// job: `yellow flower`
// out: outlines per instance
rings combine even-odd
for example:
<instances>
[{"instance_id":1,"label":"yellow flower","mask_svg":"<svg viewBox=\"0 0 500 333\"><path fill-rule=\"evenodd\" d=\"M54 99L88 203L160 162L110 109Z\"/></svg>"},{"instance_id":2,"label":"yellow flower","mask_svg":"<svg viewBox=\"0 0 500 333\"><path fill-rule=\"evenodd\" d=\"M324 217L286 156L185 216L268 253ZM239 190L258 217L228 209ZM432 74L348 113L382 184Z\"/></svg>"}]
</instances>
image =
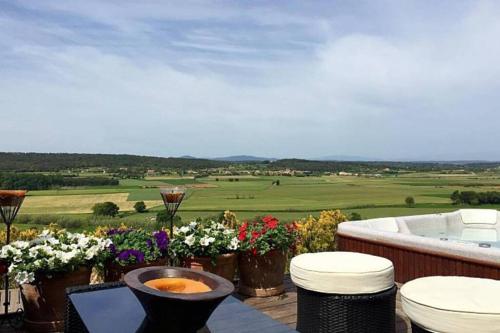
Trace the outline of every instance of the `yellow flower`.
<instances>
[{"instance_id":1,"label":"yellow flower","mask_svg":"<svg viewBox=\"0 0 500 333\"><path fill-rule=\"evenodd\" d=\"M300 241L297 248L299 253L330 251L334 251L336 247L335 237L338 224L341 222L347 221L347 217L339 210L329 210L327 211L322 211L318 219L317 219L311 215L297 223L300 237Z\"/></svg>"}]
</instances>

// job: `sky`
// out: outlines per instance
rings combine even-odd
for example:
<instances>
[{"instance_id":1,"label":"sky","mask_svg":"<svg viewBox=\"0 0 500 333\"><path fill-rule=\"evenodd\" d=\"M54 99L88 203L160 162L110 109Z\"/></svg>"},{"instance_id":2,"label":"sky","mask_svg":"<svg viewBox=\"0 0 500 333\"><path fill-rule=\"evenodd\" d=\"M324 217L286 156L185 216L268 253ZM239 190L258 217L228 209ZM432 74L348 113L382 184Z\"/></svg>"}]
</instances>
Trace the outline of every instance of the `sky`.
<instances>
[{"instance_id":1,"label":"sky","mask_svg":"<svg viewBox=\"0 0 500 333\"><path fill-rule=\"evenodd\" d=\"M62 1L58 0L24 1L0 0L0 151L123 153L145 155L214 157L244 154L280 158L288 157L309 158L343 155L389 160L500 160L500 1L400 1L371 0L363 1L241 1L141 1L107 0Z\"/></svg>"}]
</instances>

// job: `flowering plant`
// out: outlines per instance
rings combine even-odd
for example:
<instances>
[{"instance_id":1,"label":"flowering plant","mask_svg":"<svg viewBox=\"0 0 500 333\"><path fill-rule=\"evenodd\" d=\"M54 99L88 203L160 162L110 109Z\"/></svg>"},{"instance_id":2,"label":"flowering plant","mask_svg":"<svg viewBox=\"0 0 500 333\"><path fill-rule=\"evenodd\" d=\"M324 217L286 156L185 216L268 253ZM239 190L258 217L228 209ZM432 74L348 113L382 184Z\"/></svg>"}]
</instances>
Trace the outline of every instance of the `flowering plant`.
<instances>
[{"instance_id":1,"label":"flowering plant","mask_svg":"<svg viewBox=\"0 0 500 333\"><path fill-rule=\"evenodd\" d=\"M298 245L298 253L333 251L336 249L336 235L338 224L348 220L347 216L343 214L340 210L329 210L327 211L322 211L317 219L316 217L310 216L298 222L300 241Z\"/></svg>"},{"instance_id":2,"label":"flowering plant","mask_svg":"<svg viewBox=\"0 0 500 333\"><path fill-rule=\"evenodd\" d=\"M89 266L103 261L105 249L111 244L110 240L78 233L70 233L64 230L56 232L46 229L31 241L18 240L2 247L0 253L0 259L7 261L9 263L8 272L14 277L15 281L19 284L31 283L35 280L37 275L42 274L49 275L61 272L71 272L76 270L82 266Z\"/></svg>"},{"instance_id":3,"label":"flowering plant","mask_svg":"<svg viewBox=\"0 0 500 333\"><path fill-rule=\"evenodd\" d=\"M146 262L147 263L166 257L169 241L167 233L163 230L151 232L138 229L126 228L120 228L116 229L111 229L106 232L107 237L112 241L108 248L108 258L122 266Z\"/></svg>"},{"instance_id":4,"label":"flowering plant","mask_svg":"<svg viewBox=\"0 0 500 333\"><path fill-rule=\"evenodd\" d=\"M297 236L298 238L297 226L295 222L289 223L280 222L278 219L270 215L263 217L258 217L249 222L247 221L242 224L239 228L238 238L240 242L240 251L249 251L256 256L258 254L263 255L272 250L278 250L285 251L295 247Z\"/></svg>"},{"instance_id":5,"label":"flowering plant","mask_svg":"<svg viewBox=\"0 0 500 333\"><path fill-rule=\"evenodd\" d=\"M236 231L226 227L222 224L212 221L204 223L192 222L188 225L174 229L174 237L171 243L169 250L172 255L178 258L203 257L210 257L213 262L218 255L235 252L239 247L239 242L236 236Z\"/></svg>"}]
</instances>

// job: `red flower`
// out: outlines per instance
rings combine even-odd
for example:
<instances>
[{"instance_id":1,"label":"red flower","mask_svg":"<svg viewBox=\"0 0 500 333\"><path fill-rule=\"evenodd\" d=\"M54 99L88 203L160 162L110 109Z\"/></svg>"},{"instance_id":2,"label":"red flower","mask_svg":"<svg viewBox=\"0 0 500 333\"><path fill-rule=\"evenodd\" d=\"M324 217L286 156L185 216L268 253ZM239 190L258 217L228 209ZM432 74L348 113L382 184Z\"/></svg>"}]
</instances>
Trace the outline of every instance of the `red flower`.
<instances>
[{"instance_id":1,"label":"red flower","mask_svg":"<svg viewBox=\"0 0 500 333\"><path fill-rule=\"evenodd\" d=\"M264 225L270 229L274 229L278 226L279 222L278 219L277 219L271 215L269 215L262 218L262 221L266 224Z\"/></svg>"},{"instance_id":2,"label":"red flower","mask_svg":"<svg viewBox=\"0 0 500 333\"><path fill-rule=\"evenodd\" d=\"M238 237L238 238L240 241L244 241L246 239L247 235L246 231L240 231Z\"/></svg>"},{"instance_id":3,"label":"red flower","mask_svg":"<svg viewBox=\"0 0 500 333\"><path fill-rule=\"evenodd\" d=\"M254 256L258 255L257 254L257 249L256 248L252 248L251 251Z\"/></svg>"},{"instance_id":4,"label":"red flower","mask_svg":"<svg viewBox=\"0 0 500 333\"><path fill-rule=\"evenodd\" d=\"M260 233L256 231L252 231L252 235L251 238L250 243L254 243L256 240L260 235Z\"/></svg>"},{"instance_id":5,"label":"red flower","mask_svg":"<svg viewBox=\"0 0 500 333\"><path fill-rule=\"evenodd\" d=\"M267 227L270 229L275 229L278 225L278 220L272 220L267 222L266 223Z\"/></svg>"}]
</instances>

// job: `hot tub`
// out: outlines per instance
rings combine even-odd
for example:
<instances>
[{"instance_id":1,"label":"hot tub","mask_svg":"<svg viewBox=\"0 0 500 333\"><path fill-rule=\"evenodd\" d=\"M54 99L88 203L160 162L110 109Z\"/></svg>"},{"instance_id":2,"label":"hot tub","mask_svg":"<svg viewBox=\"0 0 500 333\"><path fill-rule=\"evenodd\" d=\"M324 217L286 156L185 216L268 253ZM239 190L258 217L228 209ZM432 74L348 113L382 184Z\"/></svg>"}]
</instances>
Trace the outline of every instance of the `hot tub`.
<instances>
[{"instance_id":1,"label":"hot tub","mask_svg":"<svg viewBox=\"0 0 500 333\"><path fill-rule=\"evenodd\" d=\"M394 263L396 281L403 283L419 277L435 275L456 275L500 279L500 212L492 209L462 209L455 212L439 214L383 218L341 223L338 228L337 239L339 250L366 253L386 257Z\"/></svg>"}]
</instances>

